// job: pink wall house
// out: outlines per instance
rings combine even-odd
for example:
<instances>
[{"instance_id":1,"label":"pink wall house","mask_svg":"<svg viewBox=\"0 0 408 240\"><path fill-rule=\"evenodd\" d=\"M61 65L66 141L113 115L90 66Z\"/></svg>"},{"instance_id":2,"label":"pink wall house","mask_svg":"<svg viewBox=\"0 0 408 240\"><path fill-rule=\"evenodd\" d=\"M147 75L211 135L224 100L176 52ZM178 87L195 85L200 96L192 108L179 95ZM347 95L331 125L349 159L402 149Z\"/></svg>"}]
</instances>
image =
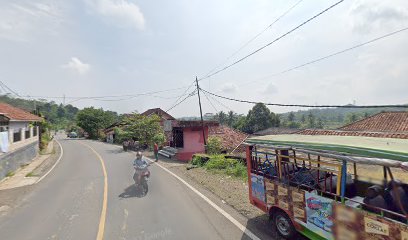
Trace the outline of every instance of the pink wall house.
<instances>
[{"instance_id":1,"label":"pink wall house","mask_svg":"<svg viewBox=\"0 0 408 240\"><path fill-rule=\"evenodd\" d=\"M200 121L179 121L177 125L173 130L173 135L174 139L173 143L177 150L176 159L183 161L188 161L192 159L192 155L198 153L204 153L205 151L203 135L202 129ZM208 127L218 125L218 122L208 121L204 121L204 132L206 140L208 139Z\"/></svg>"}]
</instances>

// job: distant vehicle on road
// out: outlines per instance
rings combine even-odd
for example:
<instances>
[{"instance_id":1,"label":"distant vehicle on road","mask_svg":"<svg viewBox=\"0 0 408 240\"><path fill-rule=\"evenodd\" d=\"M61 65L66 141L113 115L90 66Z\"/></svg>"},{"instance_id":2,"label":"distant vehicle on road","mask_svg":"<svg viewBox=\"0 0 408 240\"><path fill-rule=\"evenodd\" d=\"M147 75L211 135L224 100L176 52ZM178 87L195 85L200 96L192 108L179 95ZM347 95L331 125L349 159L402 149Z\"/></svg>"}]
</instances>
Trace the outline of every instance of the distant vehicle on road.
<instances>
[{"instance_id":1,"label":"distant vehicle on road","mask_svg":"<svg viewBox=\"0 0 408 240\"><path fill-rule=\"evenodd\" d=\"M77 138L78 136L76 132L70 132L69 134L68 132L68 137L71 138Z\"/></svg>"}]
</instances>

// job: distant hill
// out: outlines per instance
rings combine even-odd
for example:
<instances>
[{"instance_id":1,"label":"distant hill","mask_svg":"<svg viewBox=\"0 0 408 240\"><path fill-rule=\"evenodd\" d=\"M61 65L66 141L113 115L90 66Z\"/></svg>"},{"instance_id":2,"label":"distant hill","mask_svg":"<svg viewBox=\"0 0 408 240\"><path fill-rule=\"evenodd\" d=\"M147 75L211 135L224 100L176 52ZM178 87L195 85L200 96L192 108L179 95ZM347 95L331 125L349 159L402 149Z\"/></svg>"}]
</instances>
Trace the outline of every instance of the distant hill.
<instances>
[{"instance_id":1,"label":"distant hill","mask_svg":"<svg viewBox=\"0 0 408 240\"><path fill-rule=\"evenodd\" d=\"M25 110L32 113L36 114L40 114L46 118L55 128L62 129L69 127L70 125L74 125L76 113L80 110L79 109L69 104L67 105L58 104L53 101L49 102L45 100L31 100L19 98L12 97L8 95L0 95L0 101Z\"/></svg>"},{"instance_id":2,"label":"distant hill","mask_svg":"<svg viewBox=\"0 0 408 240\"><path fill-rule=\"evenodd\" d=\"M388 111L407 111L408 109L396 108L369 108L365 109L357 108L318 108L316 109L304 110L300 110L292 113L294 114L294 121L300 124L303 124L307 129L307 122L309 114L312 114L316 121L319 119L321 119L324 128L329 129L334 129L342 126L351 122L356 121L369 116L376 114L380 112ZM280 114L281 120L284 122L288 122L288 119L291 112ZM302 119L307 120L302 123Z\"/></svg>"}]
</instances>

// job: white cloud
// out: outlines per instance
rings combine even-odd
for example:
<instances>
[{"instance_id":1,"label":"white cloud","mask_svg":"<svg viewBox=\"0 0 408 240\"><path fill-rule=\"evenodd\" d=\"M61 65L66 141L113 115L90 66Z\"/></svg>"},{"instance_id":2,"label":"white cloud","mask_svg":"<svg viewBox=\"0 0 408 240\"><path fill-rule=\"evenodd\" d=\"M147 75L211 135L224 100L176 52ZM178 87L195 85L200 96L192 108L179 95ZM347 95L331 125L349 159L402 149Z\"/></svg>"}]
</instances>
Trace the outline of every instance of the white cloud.
<instances>
[{"instance_id":1,"label":"white cloud","mask_svg":"<svg viewBox=\"0 0 408 240\"><path fill-rule=\"evenodd\" d=\"M107 17L108 21L120 27L134 27L140 30L143 30L145 25L145 19L143 14L140 9L137 5L126 0L87 0L88 6L91 8L92 12L95 12L103 17Z\"/></svg>"},{"instance_id":2,"label":"white cloud","mask_svg":"<svg viewBox=\"0 0 408 240\"><path fill-rule=\"evenodd\" d=\"M34 38L46 34L55 35L62 20L62 16L61 7L51 2L44 1L40 1L36 3L32 3L31 1L20 1L18 4L10 1L5 3L0 9L0 38L15 41L29 41Z\"/></svg>"},{"instance_id":3,"label":"white cloud","mask_svg":"<svg viewBox=\"0 0 408 240\"><path fill-rule=\"evenodd\" d=\"M70 61L66 64L62 65L63 68L70 69L79 74L82 75L86 74L89 70L90 68L90 64L83 63L81 60L76 57L72 57Z\"/></svg>"},{"instance_id":4,"label":"white cloud","mask_svg":"<svg viewBox=\"0 0 408 240\"><path fill-rule=\"evenodd\" d=\"M395 27L395 25L404 25L404 23L407 23L408 15L408 11L406 8L396 5L385 5L384 2L379 2L375 3L371 1L358 1L350 8L351 24L354 31L361 33L367 33L374 29L380 28L381 29L388 29L391 27Z\"/></svg>"},{"instance_id":5,"label":"white cloud","mask_svg":"<svg viewBox=\"0 0 408 240\"><path fill-rule=\"evenodd\" d=\"M268 95L272 95L277 93L278 91L278 89L274 84L270 83L265 87L267 88L262 89L261 92Z\"/></svg>"},{"instance_id":6,"label":"white cloud","mask_svg":"<svg viewBox=\"0 0 408 240\"><path fill-rule=\"evenodd\" d=\"M226 83L220 87L220 90L225 93L234 93L238 91L238 87L235 84L231 83Z\"/></svg>"}]
</instances>

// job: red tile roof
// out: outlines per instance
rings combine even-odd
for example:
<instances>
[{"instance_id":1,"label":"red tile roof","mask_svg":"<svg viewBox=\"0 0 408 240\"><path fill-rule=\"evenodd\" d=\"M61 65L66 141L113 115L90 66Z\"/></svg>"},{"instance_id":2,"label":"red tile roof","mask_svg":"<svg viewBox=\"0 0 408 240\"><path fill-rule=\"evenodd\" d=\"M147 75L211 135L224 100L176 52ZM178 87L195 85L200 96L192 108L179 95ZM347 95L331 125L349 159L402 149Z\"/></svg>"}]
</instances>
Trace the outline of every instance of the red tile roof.
<instances>
[{"instance_id":1,"label":"red tile roof","mask_svg":"<svg viewBox=\"0 0 408 240\"><path fill-rule=\"evenodd\" d=\"M398 132L376 132L354 131L334 130L312 129L306 129L301 131L296 133L296 134L309 135L325 135L346 136L359 136L368 137L387 138L393 138L408 139L408 133Z\"/></svg>"},{"instance_id":2,"label":"red tile roof","mask_svg":"<svg viewBox=\"0 0 408 240\"><path fill-rule=\"evenodd\" d=\"M219 126L210 126L209 129L209 136L215 136L221 138L222 143L222 147L223 149L228 151L229 152L233 150L245 140L248 136L248 135L244 133L226 126L221 125Z\"/></svg>"},{"instance_id":3,"label":"red tile roof","mask_svg":"<svg viewBox=\"0 0 408 240\"><path fill-rule=\"evenodd\" d=\"M19 108L17 108L5 103L0 103L0 114L5 116L8 118L12 121L40 121L43 119L42 118L30 113L23 110Z\"/></svg>"},{"instance_id":4,"label":"red tile roof","mask_svg":"<svg viewBox=\"0 0 408 240\"><path fill-rule=\"evenodd\" d=\"M356 122L347 125L338 129L341 130L350 131L379 132L384 132L401 133L403 132L408 133L408 112L382 112Z\"/></svg>"},{"instance_id":5,"label":"red tile roof","mask_svg":"<svg viewBox=\"0 0 408 240\"><path fill-rule=\"evenodd\" d=\"M148 116L149 116L153 114L155 114L166 120L175 120L175 118L163 110L159 108L152 108L154 109L149 109L142 113L141 115Z\"/></svg>"}]
</instances>

